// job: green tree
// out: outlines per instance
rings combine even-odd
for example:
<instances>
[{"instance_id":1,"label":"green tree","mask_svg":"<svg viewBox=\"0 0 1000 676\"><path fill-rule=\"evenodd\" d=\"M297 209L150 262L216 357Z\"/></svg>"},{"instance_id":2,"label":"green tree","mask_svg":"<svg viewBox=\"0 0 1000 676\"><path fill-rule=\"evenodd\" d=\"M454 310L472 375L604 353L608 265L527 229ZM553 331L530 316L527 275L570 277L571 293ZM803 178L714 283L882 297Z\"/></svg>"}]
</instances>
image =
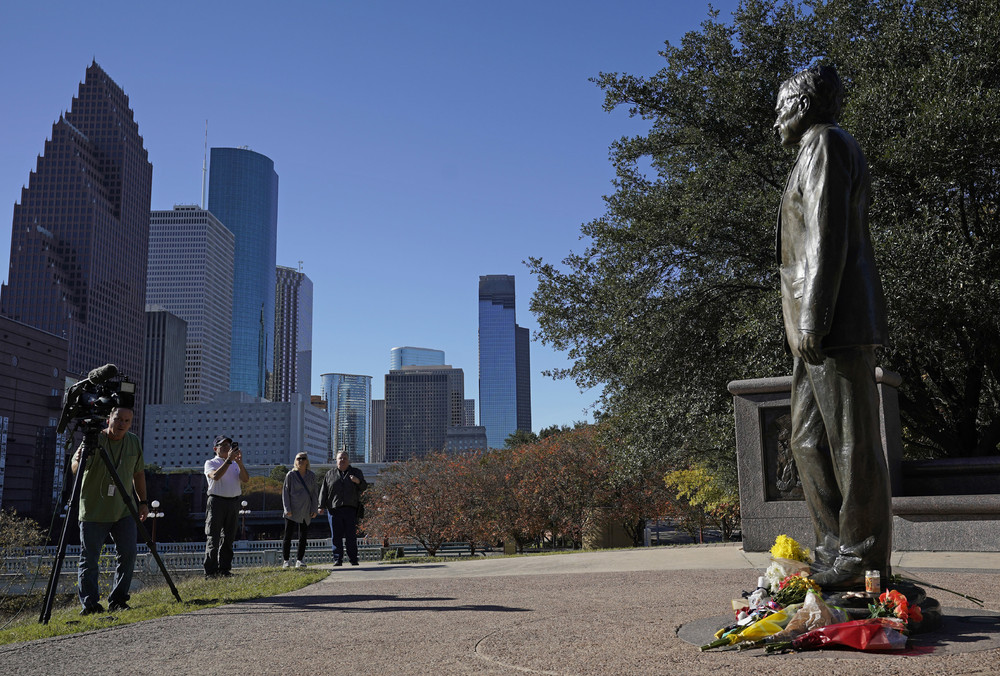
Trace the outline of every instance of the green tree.
<instances>
[{"instance_id":1,"label":"green tree","mask_svg":"<svg viewBox=\"0 0 1000 676\"><path fill-rule=\"evenodd\" d=\"M281 464L274 466L269 474L269 478L275 481L277 481L283 484L285 478L289 470L288 466Z\"/></svg>"},{"instance_id":2,"label":"green tree","mask_svg":"<svg viewBox=\"0 0 1000 676\"><path fill-rule=\"evenodd\" d=\"M702 513L706 519L718 527L724 540L729 540L734 531L740 527L739 495L735 490L728 486L721 484L705 466L696 465L687 469L675 470L666 474L664 478L665 484L675 492L676 500Z\"/></svg>"},{"instance_id":3,"label":"green tree","mask_svg":"<svg viewBox=\"0 0 1000 676\"><path fill-rule=\"evenodd\" d=\"M535 433L529 430L521 430L519 429L512 433L506 438L504 448L511 449L523 445L537 442L539 438Z\"/></svg>"},{"instance_id":4,"label":"green tree","mask_svg":"<svg viewBox=\"0 0 1000 676\"><path fill-rule=\"evenodd\" d=\"M539 320L541 341L568 352L573 366L549 374L575 380L583 389L602 384L601 416L630 470L639 473L660 458L682 467L696 460L707 463L724 486L736 484L729 380L789 374L792 360L784 353L774 243L774 217L794 154L781 148L772 131L777 86L819 56L837 64L848 92L841 121L867 152L874 180L871 224L889 304L893 344L880 361L905 377L900 396L908 450L960 455L995 452L1000 436L1000 312L1000 241L998 223L1000 140L1000 79L994 56L1000 48L997 2L828 0L806 3L745 0L727 24L715 12L676 46L667 43L661 53L667 65L650 77L603 72L595 80L605 93L605 110L623 109L647 122L649 131L610 145L616 176L605 214L582 227L586 248L565 258L560 267L535 257L527 263L539 282L530 307Z\"/></svg>"},{"instance_id":5,"label":"green tree","mask_svg":"<svg viewBox=\"0 0 1000 676\"><path fill-rule=\"evenodd\" d=\"M842 119L868 154L873 182L872 225L886 286L892 342L885 364L905 377L899 394L910 451L960 456L997 454L1000 433L1000 233L1000 73L995 56L1000 50L1000 4L996 1L925 0L904 2L861 2L857 0L832 0L816 10L817 32L826 38L827 51L838 64L851 96Z\"/></svg>"},{"instance_id":6,"label":"green tree","mask_svg":"<svg viewBox=\"0 0 1000 676\"><path fill-rule=\"evenodd\" d=\"M537 437L538 440L545 439L551 436L571 431L574 429L566 425L560 425L554 424L545 428L541 429ZM582 426L582 423L578 423L577 426Z\"/></svg>"}]
</instances>

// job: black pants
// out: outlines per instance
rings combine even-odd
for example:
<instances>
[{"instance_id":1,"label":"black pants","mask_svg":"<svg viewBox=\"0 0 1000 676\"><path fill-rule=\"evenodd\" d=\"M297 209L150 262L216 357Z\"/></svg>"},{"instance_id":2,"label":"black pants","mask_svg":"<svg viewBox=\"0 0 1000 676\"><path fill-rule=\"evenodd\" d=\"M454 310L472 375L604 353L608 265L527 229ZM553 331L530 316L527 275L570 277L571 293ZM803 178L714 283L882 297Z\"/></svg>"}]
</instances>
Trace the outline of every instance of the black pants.
<instances>
[{"instance_id":1,"label":"black pants","mask_svg":"<svg viewBox=\"0 0 1000 676\"><path fill-rule=\"evenodd\" d=\"M210 495L207 502L205 531L207 536L204 569L207 575L213 575L217 573L229 573L232 566L234 540L237 529L240 503L240 496L230 498Z\"/></svg>"},{"instance_id":2,"label":"black pants","mask_svg":"<svg viewBox=\"0 0 1000 676\"><path fill-rule=\"evenodd\" d=\"M286 518L284 521L283 554L283 560L288 561L289 559L293 529L298 528L298 537L299 535L297 554L297 560L302 561L307 547L308 531L308 524L304 521L298 523Z\"/></svg>"}]
</instances>

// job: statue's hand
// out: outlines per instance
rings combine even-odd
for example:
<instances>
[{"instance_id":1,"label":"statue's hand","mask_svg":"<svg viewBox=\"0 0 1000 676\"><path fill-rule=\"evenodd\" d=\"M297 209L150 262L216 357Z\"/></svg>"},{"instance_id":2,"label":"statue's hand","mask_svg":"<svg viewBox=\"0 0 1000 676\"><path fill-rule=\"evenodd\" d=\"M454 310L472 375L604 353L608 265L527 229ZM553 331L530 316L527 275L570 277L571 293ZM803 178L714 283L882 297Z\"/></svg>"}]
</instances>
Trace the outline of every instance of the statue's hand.
<instances>
[{"instance_id":1,"label":"statue's hand","mask_svg":"<svg viewBox=\"0 0 1000 676\"><path fill-rule=\"evenodd\" d=\"M821 347L821 336L810 333L802 333L799 345L799 352L802 358L807 362L814 365L818 365L822 363L825 357Z\"/></svg>"}]
</instances>

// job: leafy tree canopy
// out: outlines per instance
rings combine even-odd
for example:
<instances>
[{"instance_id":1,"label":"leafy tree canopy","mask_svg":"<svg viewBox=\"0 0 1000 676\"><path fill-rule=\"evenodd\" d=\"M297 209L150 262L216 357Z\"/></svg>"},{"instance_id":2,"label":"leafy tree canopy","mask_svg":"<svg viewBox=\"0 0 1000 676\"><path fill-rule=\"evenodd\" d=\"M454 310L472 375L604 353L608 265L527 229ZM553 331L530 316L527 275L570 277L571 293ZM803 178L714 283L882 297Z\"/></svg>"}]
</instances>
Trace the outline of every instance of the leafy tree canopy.
<instances>
[{"instance_id":1,"label":"leafy tree canopy","mask_svg":"<svg viewBox=\"0 0 1000 676\"><path fill-rule=\"evenodd\" d=\"M1000 435L1000 209L1000 65L1000 10L997 0L816 0L802 3L744 0L728 22L713 11L698 30L663 48L664 68L649 77L604 72L594 80L605 92L605 110L623 108L649 125L647 133L614 141L609 152L617 174L605 214L582 227L586 248L563 259L561 267L535 257L527 263L540 284L531 301L543 342L568 352L573 366L550 375L573 379L583 388L603 384L602 417L614 442L639 467L661 459L707 462L721 482L735 483L734 440L729 380L790 374L792 360L784 353L774 241L775 214L795 153L782 149L772 130L777 88L792 73L818 62L835 63L847 90L840 122L866 151L873 180L870 222L889 307L892 345L882 353L881 364L905 377L900 394L906 449L912 455L978 455L996 453Z\"/></svg>"},{"instance_id":2,"label":"leafy tree canopy","mask_svg":"<svg viewBox=\"0 0 1000 676\"><path fill-rule=\"evenodd\" d=\"M270 479L283 483L289 469L286 465L280 464L273 467L269 475Z\"/></svg>"},{"instance_id":3,"label":"leafy tree canopy","mask_svg":"<svg viewBox=\"0 0 1000 676\"><path fill-rule=\"evenodd\" d=\"M504 448L511 449L520 446L537 442L539 438L535 433L529 430L520 430L520 429L508 435L508 436L505 440Z\"/></svg>"}]
</instances>

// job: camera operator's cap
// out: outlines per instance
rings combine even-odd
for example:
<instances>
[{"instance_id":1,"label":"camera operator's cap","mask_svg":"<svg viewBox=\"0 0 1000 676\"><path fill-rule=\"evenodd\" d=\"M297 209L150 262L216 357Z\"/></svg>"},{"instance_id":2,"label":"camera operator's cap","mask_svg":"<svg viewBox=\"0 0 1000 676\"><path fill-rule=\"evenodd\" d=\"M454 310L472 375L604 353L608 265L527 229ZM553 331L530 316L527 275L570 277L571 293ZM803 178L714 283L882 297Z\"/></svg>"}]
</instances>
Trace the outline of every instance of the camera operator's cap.
<instances>
[{"instance_id":1,"label":"camera operator's cap","mask_svg":"<svg viewBox=\"0 0 1000 676\"><path fill-rule=\"evenodd\" d=\"M230 443L232 439L224 435L220 435L215 438L214 446L218 446L224 442L228 441Z\"/></svg>"}]
</instances>

